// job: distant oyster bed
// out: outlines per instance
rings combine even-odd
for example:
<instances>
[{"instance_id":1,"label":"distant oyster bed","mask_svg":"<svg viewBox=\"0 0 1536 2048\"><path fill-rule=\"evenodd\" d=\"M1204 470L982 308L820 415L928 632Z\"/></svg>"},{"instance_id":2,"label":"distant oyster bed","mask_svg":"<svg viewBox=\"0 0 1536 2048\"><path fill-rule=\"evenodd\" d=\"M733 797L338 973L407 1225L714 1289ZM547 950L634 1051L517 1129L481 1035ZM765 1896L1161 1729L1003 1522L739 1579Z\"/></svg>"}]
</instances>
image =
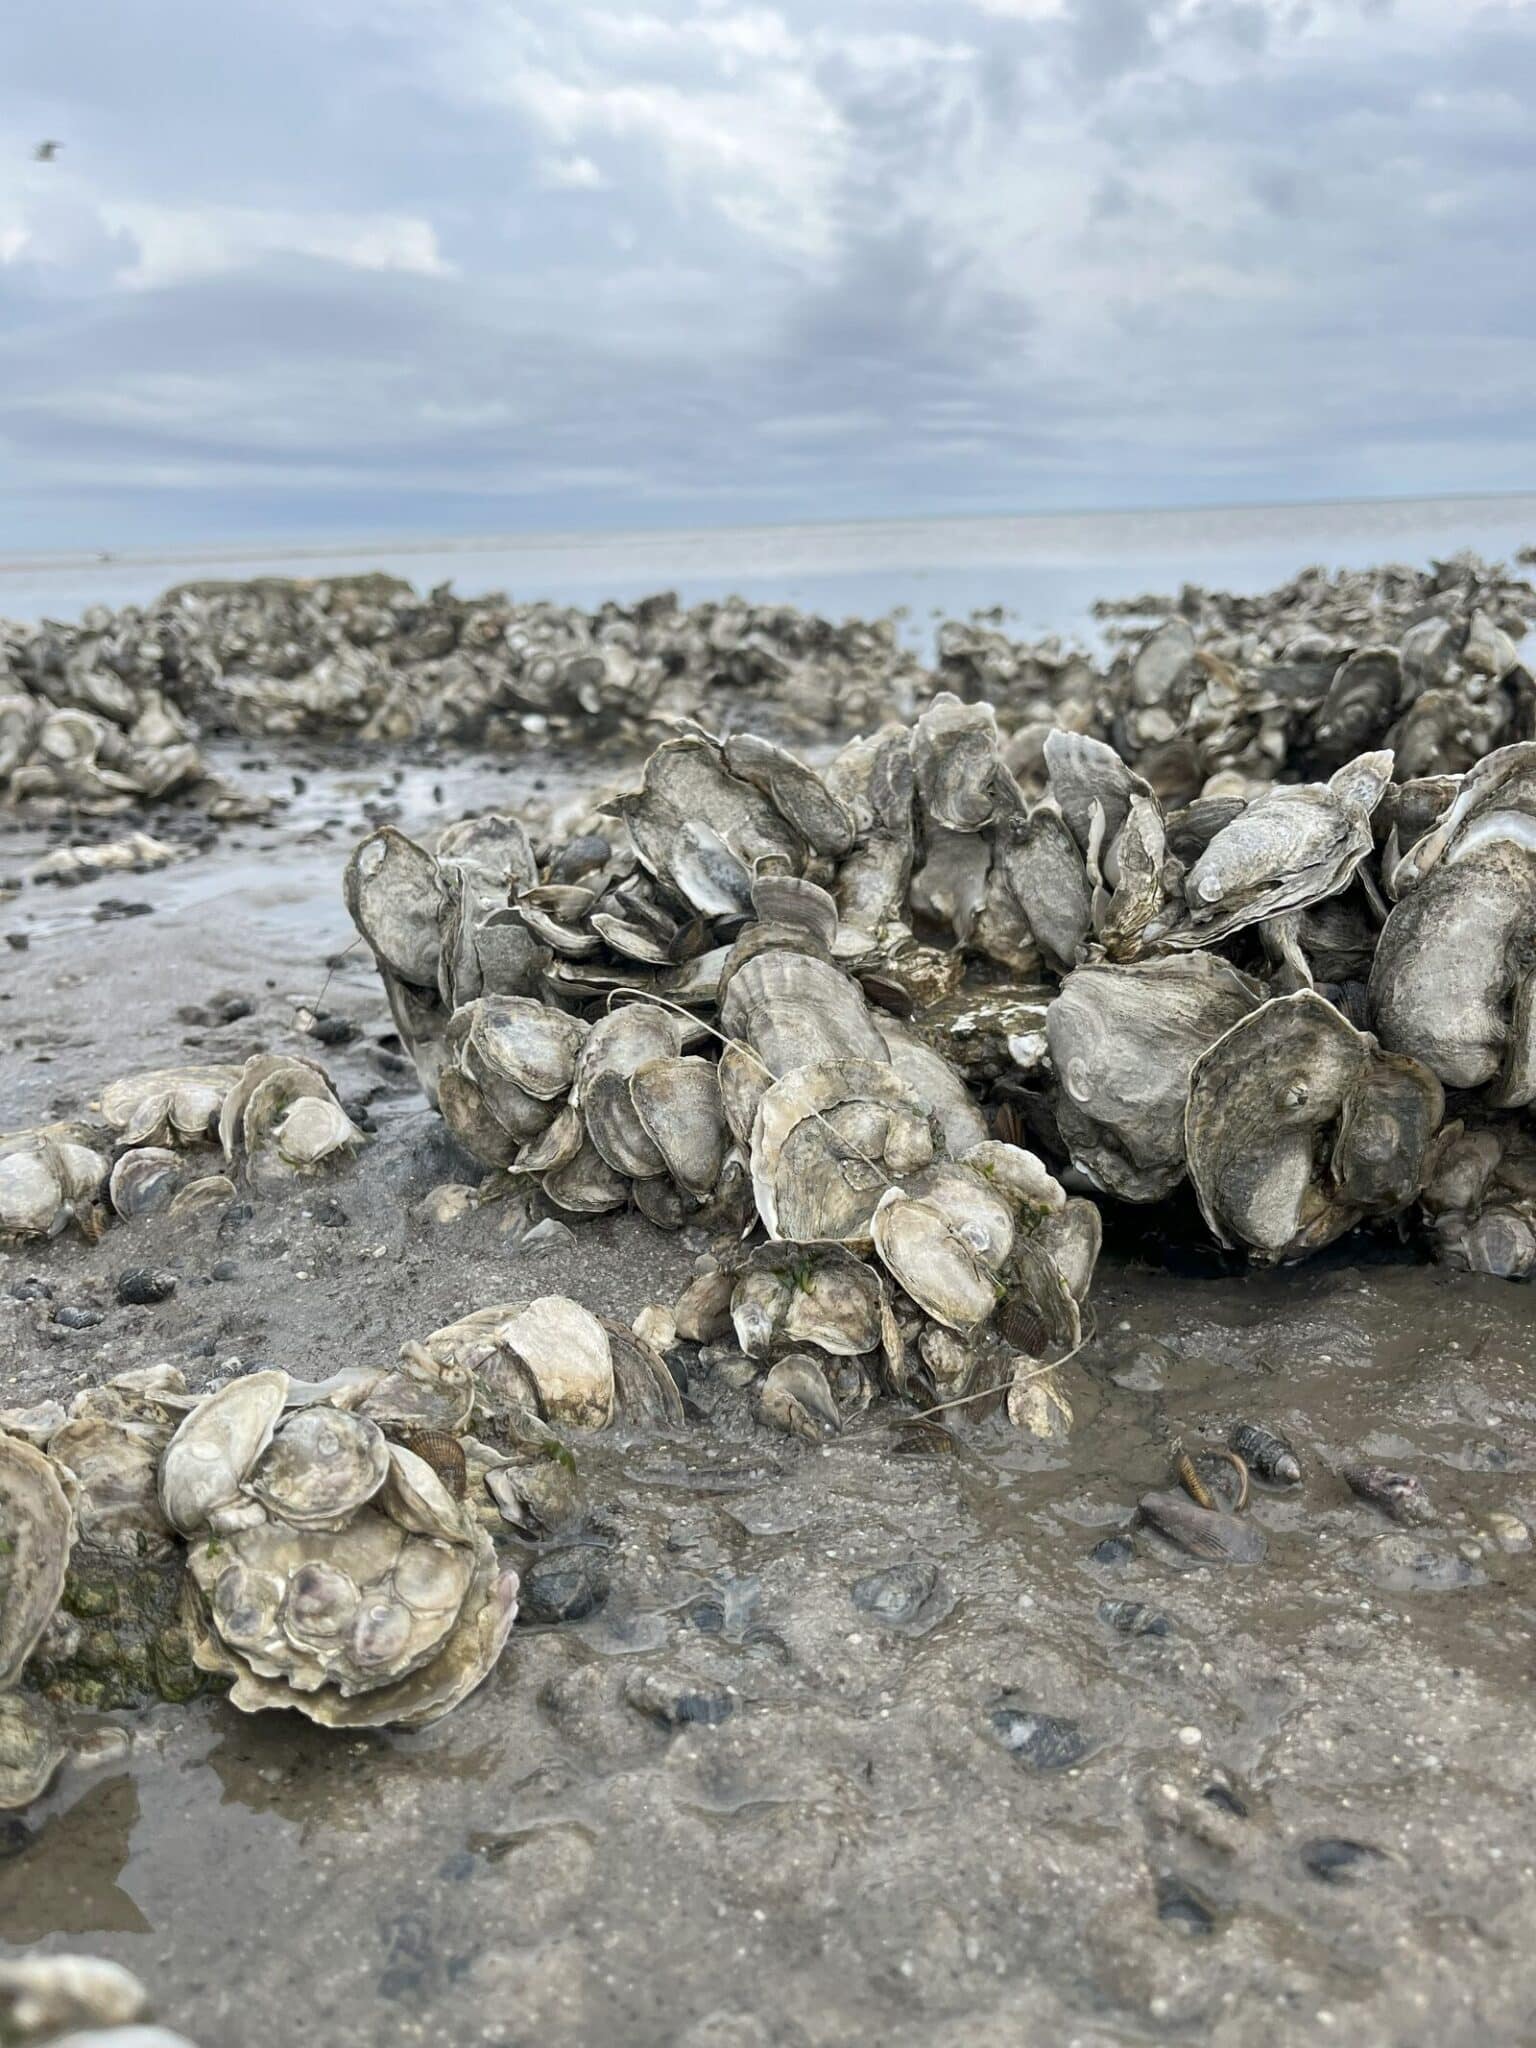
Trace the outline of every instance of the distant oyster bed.
<instances>
[{"instance_id":1,"label":"distant oyster bed","mask_svg":"<svg viewBox=\"0 0 1536 2048\"><path fill-rule=\"evenodd\" d=\"M196 802L216 823L240 814L241 799L210 775L199 743L222 733L522 748L564 738L632 746L651 742L682 716L723 731L766 719L781 737L846 736L892 717L909 722L939 690L989 702L1025 752L1054 724L1109 740L1168 802L1328 771L1369 746L1392 746L1401 777L1462 770L1497 745L1532 736L1531 684L1515 646L1536 613L1536 590L1516 573L1460 556L1424 571L1310 572L1265 595L1242 597L1193 589L1099 608L1121 649L1109 663L1059 640L1019 641L985 615L941 624L929 663L905 643L893 619L831 621L790 607L729 600L684 608L669 594L593 610L413 589L391 576L185 584L148 607L90 607L77 624L0 624L0 799L105 816L171 800ZM1145 643L1128 621L1168 619Z\"/></svg>"}]
</instances>

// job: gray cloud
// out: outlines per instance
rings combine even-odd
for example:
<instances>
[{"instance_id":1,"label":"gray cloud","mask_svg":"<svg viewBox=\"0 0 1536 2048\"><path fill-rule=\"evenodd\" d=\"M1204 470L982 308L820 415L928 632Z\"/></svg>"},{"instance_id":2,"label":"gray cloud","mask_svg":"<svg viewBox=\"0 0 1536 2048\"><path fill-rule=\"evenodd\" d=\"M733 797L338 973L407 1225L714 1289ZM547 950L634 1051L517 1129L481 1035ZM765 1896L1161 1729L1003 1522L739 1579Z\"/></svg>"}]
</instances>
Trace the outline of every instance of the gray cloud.
<instances>
[{"instance_id":1,"label":"gray cloud","mask_svg":"<svg viewBox=\"0 0 1536 2048\"><path fill-rule=\"evenodd\" d=\"M1536 148L1525 112L1536 88L1536 6L1479 0L900 0L877 12L844 0L608 0L273 0L262 10L210 9L191 0L79 0L68 36L35 9L0 23L0 548L343 531L643 524L1514 487L1530 482L1536 434L1528 391L1536 280L1524 259ZM44 132L67 142L58 165L33 165L29 145Z\"/></svg>"}]
</instances>

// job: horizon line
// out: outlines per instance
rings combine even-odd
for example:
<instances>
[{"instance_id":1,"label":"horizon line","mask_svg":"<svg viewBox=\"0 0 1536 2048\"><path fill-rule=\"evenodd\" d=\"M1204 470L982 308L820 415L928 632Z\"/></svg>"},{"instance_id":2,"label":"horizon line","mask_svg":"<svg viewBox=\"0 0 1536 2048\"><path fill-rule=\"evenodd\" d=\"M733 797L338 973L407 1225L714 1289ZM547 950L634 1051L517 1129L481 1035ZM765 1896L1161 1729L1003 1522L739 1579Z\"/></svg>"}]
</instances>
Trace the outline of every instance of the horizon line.
<instances>
[{"instance_id":1,"label":"horizon line","mask_svg":"<svg viewBox=\"0 0 1536 2048\"><path fill-rule=\"evenodd\" d=\"M396 538L378 535L349 539L254 539L182 546L167 541L144 548L75 547L22 555L0 554L0 576L33 575L87 568L234 564L249 560L318 561L353 558L368 551L393 555L503 552L516 549L553 550L575 546L645 545L660 542L822 530L892 529L925 525L1040 524L1104 518L1346 510L1391 506L1513 503L1536 498L1536 485L1529 489L1385 494L1325 498L1083 506L1019 512L890 515L746 522L734 525L596 529L529 529L490 534L439 535Z\"/></svg>"}]
</instances>

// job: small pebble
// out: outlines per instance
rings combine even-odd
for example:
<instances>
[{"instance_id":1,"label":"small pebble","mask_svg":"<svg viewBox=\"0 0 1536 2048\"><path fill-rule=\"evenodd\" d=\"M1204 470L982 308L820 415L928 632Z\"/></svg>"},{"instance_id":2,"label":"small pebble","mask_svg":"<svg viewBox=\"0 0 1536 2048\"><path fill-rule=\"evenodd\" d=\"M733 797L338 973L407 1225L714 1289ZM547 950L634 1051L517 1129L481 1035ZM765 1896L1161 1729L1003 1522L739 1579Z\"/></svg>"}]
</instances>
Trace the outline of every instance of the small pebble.
<instances>
[{"instance_id":1,"label":"small pebble","mask_svg":"<svg viewBox=\"0 0 1536 2048\"><path fill-rule=\"evenodd\" d=\"M1361 1872L1361 1866L1385 1860L1384 1852L1368 1844L1343 1837L1322 1837L1305 1842L1300 1851L1302 1864L1310 1874L1324 1882L1334 1884L1349 1882Z\"/></svg>"},{"instance_id":2,"label":"small pebble","mask_svg":"<svg viewBox=\"0 0 1536 2048\"><path fill-rule=\"evenodd\" d=\"M1420 1481L1414 1476L1372 1464L1341 1467L1341 1475L1357 1497L1380 1510L1401 1526L1424 1526L1436 1521L1435 1511Z\"/></svg>"},{"instance_id":3,"label":"small pebble","mask_svg":"<svg viewBox=\"0 0 1536 2048\"><path fill-rule=\"evenodd\" d=\"M1104 1538L1094 1545L1089 1554L1091 1561L1100 1565L1119 1566L1129 1561L1136 1554L1133 1540L1129 1535L1115 1534Z\"/></svg>"},{"instance_id":4,"label":"small pebble","mask_svg":"<svg viewBox=\"0 0 1536 2048\"><path fill-rule=\"evenodd\" d=\"M1200 1746L1203 1740L1203 1733L1199 1728L1193 1725L1185 1725L1177 1731L1177 1740L1181 1746L1188 1749L1194 1749Z\"/></svg>"},{"instance_id":5,"label":"small pebble","mask_svg":"<svg viewBox=\"0 0 1536 2048\"><path fill-rule=\"evenodd\" d=\"M1008 1752L1029 1769L1043 1772L1069 1768L1090 1756L1099 1744L1078 1722L1067 1718L1020 1708L1008 1703L1006 1697L989 1712L993 1730Z\"/></svg>"},{"instance_id":6,"label":"small pebble","mask_svg":"<svg viewBox=\"0 0 1536 2048\"><path fill-rule=\"evenodd\" d=\"M82 1330L97 1326L104 1321L104 1311L88 1305L63 1304L55 1310L52 1319L54 1323L67 1329Z\"/></svg>"},{"instance_id":7,"label":"small pebble","mask_svg":"<svg viewBox=\"0 0 1536 2048\"><path fill-rule=\"evenodd\" d=\"M1097 1612L1100 1619L1119 1633L1131 1636L1166 1637L1170 1632L1170 1624L1166 1615L1138 1601L1105 1599L1099 1603Z\"/></svg>"},{"instance_id":8,"label":"small pebble","mask_svg":"<svg viewBox=\"0 0 1536 2048\"><path fill-rule=\"evenodd\" d=\"M1247 1818L1249 1811L1248 1804L1230 1784L1220 1780L1214 1780L1204 1788L1201 1796L1219 1810L1237 1818Z\"/></svg>"},{"instance_id":9,"label":"small pebble","mask_svg":"<svg viewBox=\"0 0 1536 2048\"><path fill-rule=\"evenodd\" d=\"M1153 1393L1160 1391L1165 1384L1169 1368L1176 1362L1174 1354L1156 1341L1145 1341L1129 1348L1112 1370L1110 1376L1116 1384L1130 1391Z\"/></svg>"},{"instance_id":10,"label":"small pebble","mask_svg":"<svg viewBox=\"0 0 1536 2048\"><path fill-rule=\"evenodd\" d=\"M550 1551L536 1561L523 1576L521 1592L522 1611L526 1620L550 1623L578 1621L598 1611L606 1601L610 1590L608 1573L600 1555L590 1547Z\"/></svg>"},{"instance_id":11,"label":"small pebble","mask_svg":"<svg viewBox=\"0 0 1536 2048\"><path fill-rule=\"evenodd\" d=\"M415 1206L411 1213L416 1220L435 1226L443 1227L457 1223L473 1211L477 1204L477 1188L465 1183L444 1183L432 1189Z\"/></svg>"},{"instance_id":12,"label":"small pebble","mask_svg":"<svg viewBox=\"0 0 1536 2048\"><path fill-rule=\"evenodd\" d=\"M569 1227L555 1218L545 1218L530 1229L519 1241L518 1249L536 1254L570 1246L576 1242L575 1235Z\"/></svg>"},{"instance_id":13,"label":"small pebble","mask_svg":"<svg viewBox=\"0 0 1536 2048\"><path fill-rule=\"evenodd\" d=\"M12 1298L21 1302L30 1302L53 1298L54 1287L40 1276L28 1275L9 1283L7 1291Z\"/></svg>"},{"instance_id":14,"label":"small pebble","mask_svg":"<svg viewBox=\"0 0 1536 2048\"><path fill-rule=\"evenodd\" d=\"M1504 1553L1514 1555L1529 1552L1532 1546L1532 1536L1528 1524L1518 1516L1504 1511L1491 1511L1486 1518L1487 1529Z\"/></svg>"},{"instance_id":15,"label":"small pebble","mask_svg":"<svg viewBox=\"0 0 1536 2048\"><path fill-rule=\"evenodd\" d=\"M210 1279L219 1282L232 1282L240 1279L239 1268L235 1261L226 1259L216 1262L210 1269Z\"/></svg>"},{"instance_id":16,"label":"small pebble","mask_svg":"<svg viewBox=\"0 0 1536 2048\"><path fill-rule=\"evenodd\" d=\"M924 1632L947 1614L955 1604L936 1565L915 1559L880 1569L857 1580L850 1586L853 1605L884 1624Z\"/></svg>"},{"instance_id":17,"label":"small pebble","mask_svg":"<svg viewBox=\"0 0 1536 2048\"><path fill-rule=\"evenodd\" d=\"M1217 1911L1194 1887L1175 1875L1166 1874L1157 1880L1156 1894L1158 1920L1175 1927L1187 1935L1198 1937L1208 1936L1214 1932L1217 1922Z\"/></svg>"},{"instance_id":18,"label":"small pebble","mask_svg":"<svg viewBox=\"0 0 1536 2048\"><path fill-rule=\"evenodd\" d=\"M628 1703L639 1712L669 1728L688 1726L719 1726L735 1712L736 1700L731 1690L723 1686L701 1686L651 1673L646 1673L630 1681L624 1693Z\"/></svg>"},{"instance_id":19,"label":"small pebble","mask_svg":"<svg viewBox=\"0 0 1536 2048\"><path fill-rule=\"evenodd\" d=\"M0 1814L0 1863L23 1853L31 1844L35 1837L33 1831L17 1813Z\"/></svg>"},{"instance_id":20,"label":"small pebble","mask_svg":"<svg viewBox=\"0 0 1536 2048\"><path fill-rule=\"evenodd\" d=\"M24 952L30 948L30 936L20 931L10 931L5 934L6 944L12 949L18 952Z\"/></svg>"},{"instance_id":21,"label":"small pebble","mask_svg":"<svg viewBox=\"0 0 1536 2048\"><path fill-rule=\"evenodd\" d=\"M177 1279L174 1273L164 1269L130 1268L120 1274L115 1286L116 1299L121 1305L148 1306L158 1304L170 1298L176 1290Z\"/></svg>"}]
</instances>

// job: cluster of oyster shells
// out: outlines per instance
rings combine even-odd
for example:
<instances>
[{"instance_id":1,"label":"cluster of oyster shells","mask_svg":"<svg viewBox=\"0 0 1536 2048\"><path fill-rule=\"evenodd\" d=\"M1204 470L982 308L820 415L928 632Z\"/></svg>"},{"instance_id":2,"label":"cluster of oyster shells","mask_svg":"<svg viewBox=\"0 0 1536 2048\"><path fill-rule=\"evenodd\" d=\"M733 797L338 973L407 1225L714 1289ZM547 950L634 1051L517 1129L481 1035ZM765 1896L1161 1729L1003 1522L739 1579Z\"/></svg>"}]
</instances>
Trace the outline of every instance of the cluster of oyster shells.
<instances>
[{"instance_id":1,"label":"cluster of oyster shells","mask_svg":"<svg viewBox=\"0 0 1536 2048\"><path fill-rule=\"evenodd\" d=\"M356 1150L365 1137L338 1102L323 1068L307 1059L288 1054L255 1054L240 1065L206 1064L151 1071L122 1078L104 1089L95 1119L48 1124L0 1136L0 1238L47 1239L73 1225L93 1238L112 1216L128 1220L166 1210L178 1215L234 1197L236 1176L252 1184L316 1169ZM223 1171L209 1171L208 1152L217 1146Z\"/></svg>"},{"instance_id":2,"label":"cluster of oyster shells","mask_svg":"<svg viewBox=\"0 0 1536 2048\"><path fill-rule=\"evenodd\" d=\"M948 985L961 933L973 933L992 860L995 805L1011 788L989 711L943 699L912 728L890 727L845 749L823 776L765 739L684 731L652 752L639 787L614 800L602 833L583 831L539 860L514 819L486 817L449 829L434 856L388 827L362 841L346 869L345 898L377 961L403 1038L455 1138L482 1163L537 1185L553 1209L582 1216L633 1204L663 1227L696 1223L767 1240L755 1264L724 1261L708 1293L707 1343L734 1327L742 1353L770 1373L791 1356L826 1419L881 1387L950 1399L996 1392L1027 1422L1064 1415L1048 1369L1076 1348L1099 1236L1093 1204L1071 1198L1035 1154L997 1139L954 1066L901 1016L930 976ZM993 909L1004 958L1037 961L1019 910ZM912 901L948 918L946 947L919 944L908 922Z\"/></svg>"},{"instance_id":3,"label":"cluster of oyster shells","mask_svg":"<svg viewBox=\"0 0 1536 2048\"><path fill-rule=\"evenodd\" d=\"M360 844L345 887L425 1086L459 1141L483 1163L535 1181L558 1210L593 1214L632 1201L655 1223L762 1229L770 1239L870 1249L913 1303L925 1298L886 1254L903 1204L925 1175L966 1169L990 1128L972 1087L1010 1098L1034 1142L1076 1188L1131 1202L1161 1202L1188 1177L1214 1238L1267 1261L1300 1258L1357 1225L1408 1213L1424 1188L1447 1104L1476 1130L1536 1096L1536 742L1496 749L1464 773L1396 780L1390 750L1365 750L1321 778L1171 805L1105 741L1054 728L1040 744L1043 787L1033 795L1010 768L991 707L941 695L916 722L852 741L819 773L766 739L683 730L652 752L640 781L564 843L535 849L512 818L481 818L450 828L434 855L386 827ZM1472 1229L1483 1198L1508 1206L1492 1168L1476 1199L1436 1241L1474 1265L1527 1270L1506 1248L1519 1233ZM988 1017L1000 1054L976 1060ZM1011 1246L991 1277L1009 1291Z\"/></svg>"},{"instance_id":4,"label":"cluster of oyster shells","mask_svg":"<svg viewBox=\"0 0 1536 2048\"><path fill-rule=\"evenodd\" d=\"M65 1595L74 1570L123 1585L116 1627L132 1629L132 1590L146 1570L184 1572L190 1636L151 1645L150 1686L175 1698L162 1658L229 1681L232 1704L249 1712L288 1708L331 1727L424 1726L463 1702L496 1665L516 1614L518 1582L497 1541L537 1542L580 1517L579 1487L564 1435L616 1424L682 1426L680 1387L651 1338L558 1295L484 1307L403 1347L392 1366L351 1365L316 1383L274 1368L236 1374L196 1395L169 1364L124 1372L72 1398L0 1413L0 1808L26 1805L44 1790L66 1753L43 1687L65 1696L81 1630ZM36 1684L21 1687L29 1659Z\"/></svg>"},{"instance_id":5,"label":"cluster of oyster shells","mask_svg":"<svg viewBox=\"0 0 1536 2048\"><path fill-rule=\"evenodd\" d=\"M967 699L991 700L1009 737L1008 761L1027 783L1043 774L1040 747L1053 726L1108 740L1168 804L1247 797L1264 782L1322 778L1363 750L1390 748L1402 778L1463 769L1500 746L1536 736L1536 688L1517 648L1536 612L1531 583L1466 556L1422 571L1394 568L1329 575L1316 569L1269 593L1244 597L1187 587L1177 596L1147 596L1097 606L1117 647L1108 664L1054 640L1025 644L986 624L950 622L939 631L935 681Z\"/></svg>"},{"instance_id":6,"label":"cluster of oyster shells","mask_svg":"<svg viewBox=\"0 0 1536 2048\"><path fill-rule=\"evenodd\" d=\"M77 624L25 627L0 620L0 795L13 803L106 816L173 798L195 796L215 820L251 816L266 806L238 792L213 775L200 749L195 699L216 673L194 623L161 611L153 617L133 610L118 614L96 605Z\"/></svg>"},{"instance_id":7,"label":"cluster of oyster shells","mask_svg":"<svg viewBox=\"0 0 1536 2048\"><path fill-rule=\"evenodd\" d=\"M146 1572L175 1574L185 1621L148 1646L148 1688L173 1698L190 1694L176 1663L229 1683L232 1704L247 1712L289 1708L330 1727L423 1727L457 1707L495 1667L515 1618L519 1578L498 1547L564 1532L581 1516L580 1485L564 1437L616 1424L682 1426L680 1386L651 1337L554 1295L484 1307L403 1347L391 1366L350 1365L315 1383L274 1368L236 1374L195 1395L170 1364L124 1372L71 1398L0 1412L0 1809L24 1806L43 1792L66 1754L48 1695L69 1698L82 1630L67 1593L75 1571L122 1588L108 1604L127 1660L141 1644L132 1607ZM108 1658L97 1639L90 1669Z\"/></svg>"},{"instance_id":8,"label":"cluster of oyster shells","mask_svg":"<svg viewBox=\"0 0 1536 2048\"><path fill-rule=\"evenodd\" d=\"M832 621L788 607L729 600L684 608L669 594L593 610L429 591L381 575L317 582L277 579L181 586L147 608L90 609L78 625L0 626L0 794L106 811L196 788L217 816L239 799L207 784L198 732L337 735L500 745L550 737L651 737L681 716L736 723L752 708L792 735L843 733L917 715L938 690L993 704L1010 740L1008 761L1028 787L1040 771L1039 744L1053 726L1108 739L1168 802L1247 795L1260 782L1325 775L1362 750L1391 747L1403 776L1462 770L1495 748L1536 734L1536 691L1516 649L1536 606L1531 583L1468 557L1420 571L1309 572L1270 593L1244 598L1194 589L1099 607L1112 620L1161 619L1154 632L1112 625L1124 643L1109 664L1058 640L1020 641L983 618L942 624L930 664L902 642L892 621Z\"/></svg>"},{"instance_id":9,"label":"cluster of oyster shells","mask_svg":"<svg viewBox=\"0 0 1536 2048\"><path fill-rule=\"evenodd\" d=\"M389 742L425 735L451 742L501 744L566 734L635 736L717 701L771 705L786 724L805 732L847 730L895 711L909 717L927 690L926 671L889 622L831 621L793 608L728 601L683 608L669 595L584 610L493 595L464 600L445 586L423 595L387 575L328 582L275 579L183 586L148 607L90 608L78 624L0 625L0 796L105 812L192 791L211 795L210 815L235 802L231 792L212 788L197 743L200 733L349 735Z\"/></svg>"},{"instance_id":10,"label":"cluster of oyster shells","mask_svg":"<svg viewBox=\"0 0 1536 2048\"><path fill-rule=\"evenodd\" d=\"M1108 737L1168 799L1247 792L1255 782L1326 775L1364 749L1391 749L1399 778L1463 770L1501 746L1536 736L1536 687L1518 646L1536 612L1536 593L1528 583L1468 557L1418 572L1394 568L1329 576L1313 570L1263 597L1245 598L1185 589L1176 606L1153 600L1151 614L1171 613L1149 636L1130 639L1104 679Z\"/></svg>"}]
</instances>

